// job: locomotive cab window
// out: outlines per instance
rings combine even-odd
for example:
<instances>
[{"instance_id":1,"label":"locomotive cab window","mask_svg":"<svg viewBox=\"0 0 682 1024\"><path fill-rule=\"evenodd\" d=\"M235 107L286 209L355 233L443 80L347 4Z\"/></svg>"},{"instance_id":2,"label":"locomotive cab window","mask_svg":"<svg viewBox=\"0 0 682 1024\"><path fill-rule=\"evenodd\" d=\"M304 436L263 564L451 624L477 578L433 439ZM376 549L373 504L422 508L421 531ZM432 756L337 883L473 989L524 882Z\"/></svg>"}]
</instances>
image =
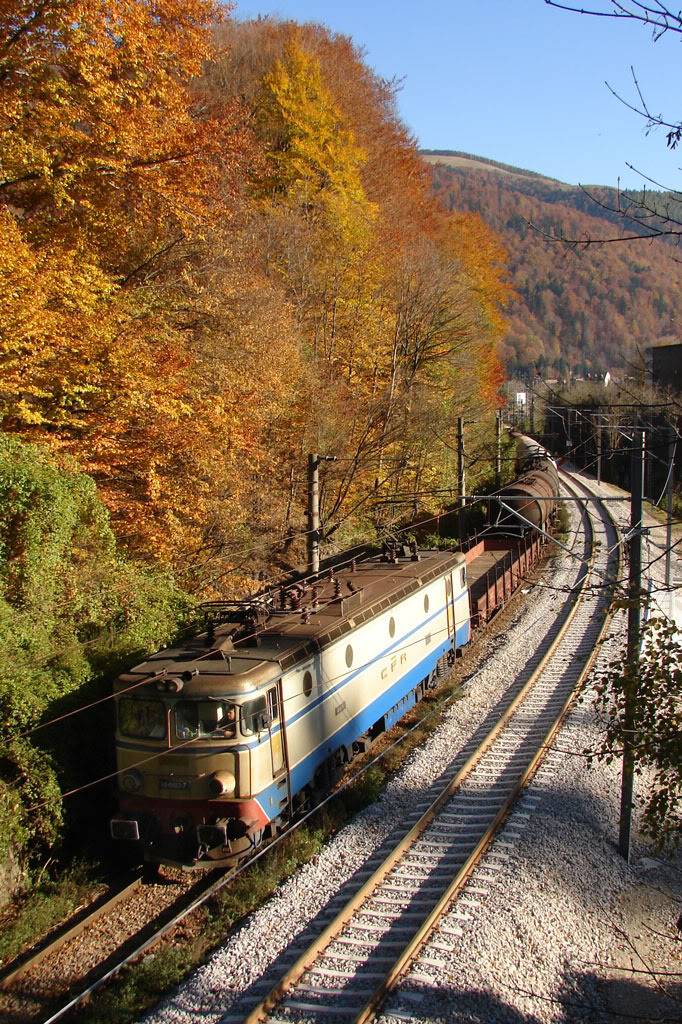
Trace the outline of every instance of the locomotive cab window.
<instances>
[{"instance_id":1,"label":"locomotive cab window","mask_svg":"<svg viewBox=\"0 0 682 1024\"><path fill-rule=\"evenodd\" d=\"M280 716L279 699L277 688L273 687L267 691L267 699L268 711L272 721L278 721Z\"/></svg>"},{"instance_id":2,"label":"locomotive cab window","mask_svg":"<svg viewBox=\"0 0 682 1024\"><path fill-rule=\"evenodd\" d=\"M244 703L241 708L241 733L245 736L251 736L260 732L268 728L268 714L266 708L266 701L265 696L259 696Z\"/></svg>"},{"instance_id":3,"label":"locomotive cab window","mask_svg":"<svg viewBox=\"0 0 682 1024\"><path fill-rule=\"evenodd\" d=\"M464 588L466 584L466 569L463 567L460 572L461 577L460 582L462 588Z\"/></svg>"},{"instance_id":4,"label":"locomotive cab window","mask_svg":"<svg viewBox=\"0 0 682 1024\"><path fill-rule=\"evenodd\" d=\"M208 737L216 734L228 738L233 738L236 733L236 715L234 706L224 701L179 701L174 707L175 734L178 739L183 740Z\"/></svg>"},{"instance_id":5,"label":"locomotive cab window","mask_svg":"<svg viewBox=\"0 0 682 1024\"><path fill-rule=\"evenodd\" d=\"M144 700L132 698L125 698L118 701L118 720L119 730L123 735L136 738L155 739L166 738L166 713L164 703L160 700Z\"/></svg>"}]
</instances>

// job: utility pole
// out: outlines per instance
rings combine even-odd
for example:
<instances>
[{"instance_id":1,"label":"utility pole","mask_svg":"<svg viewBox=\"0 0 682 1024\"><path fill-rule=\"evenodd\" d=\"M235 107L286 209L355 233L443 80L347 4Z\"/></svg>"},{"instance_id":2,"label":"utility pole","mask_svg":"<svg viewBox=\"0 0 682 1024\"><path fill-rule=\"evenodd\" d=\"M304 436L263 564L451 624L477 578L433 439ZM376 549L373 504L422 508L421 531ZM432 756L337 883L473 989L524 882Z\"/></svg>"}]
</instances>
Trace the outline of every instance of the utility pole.
<instances>
[{"instance_id":1,"label":"utility pole","mask_svg":"<svg viewBox=\"0 0 682 1024\"><path fill-rule=\"evenodd\" d=\"M567 431L566 446L566 453L569 458L572 451L571 417L572 410L570 408L566 408Z\"/></svg>"},{"instance_id":2,"label":"utility pole","mask_svg":"<svg viewBox=\"0 0 682 1024\"><path fill-rule=\"evenodd\" d=\"M529 390L530 391L529 408L530 415L529 420L529 431L531 436L533 436L535 432L534 402L534 397L533 384L532 381Z\"/></svg>"},{"instance_id":3,"label":"utility pole","mask_svg":"<svg viewBox=\"0 0 682 1024\"><path fill-rule=\"evenodd\" d=\"M592 416L593 421L595 438L596 470L597 482L601 484L601 451L602 447L601 426L601 416L599 411Z\"/></svg>"},{"instance_id":4,"label":"utility pole","mask_svg":"<svg viewBox=\"0 0 682 1024\"><path fill-rule=\"evenodd\" d=\"M631 505L629 553L628 618L627 643L627 677L625 683L625 695L623 722L623 756L619 837L618 850L627 863L630 858L630 843L634 780L634 767L633 738L637 697L640 652L642 535L642 506L646 436L645 431L638 428L633 434L631 460Z\"/></svg>"},{"instance_id":5,"label":"utility pole","mask_svg":"<svg viewBox=\"0 0 682 1024\"><path fill-rule=\"evenodd\" d=\"M466 504L466 499L465 469L464 456L464 418L460 415L457 419L457 470L458 492L459 503L462 508Z\"/></svg>"},{"instance_id":6,"label":"utility pole","mask_svg":"<svg viewBox=\"0 0 682 1024\"><path fill-rule=\"evenodd\" d=\"M499 489L501 485L501 465L502 433L502 411L498 409L496 415L496 449L495 472L495 483L496 489Z\"/></svg>"},{"instance_id":7,"label":"utility pole","mask_svg":"<svg viewBox=\"0 0 682 1024\"><path fill-rule=\"evenodd\" d=\"M665 571L665 585L670 589L672 580L671 567L672 543L673 502L674 486L674 465L677 437L677 431L671 423L668 428L668 461L669 465L666 489L667 495L667 517Z\"/></svg>"},{"instance_id":8,"label":"utility pole","mask_svg":"<svg viewBox=\"0 0 682 1024\"><path fill-rule=\"evenodd\" d=\"M319 517L319 457L317 453L309 453L308 458L308 511L307 554L307 573L315 574L319 572L319 557L320 545L319 528L320 524Z\"/></svg>"},{"instance_id":9,"label":"utility pole","mask_svg":"<svg viewBox=\"0 0 682 1024\"><path fill-rule=\"evenodd\" d=\"M319 573L320 555L320 528L319 505L319 466L321 461L336 461L336 456L327 456L316 453L308 453L308 472L307 476L308 494L306 549L307 547L307 570L310 575Z\"/></svg>"}]
</instances>

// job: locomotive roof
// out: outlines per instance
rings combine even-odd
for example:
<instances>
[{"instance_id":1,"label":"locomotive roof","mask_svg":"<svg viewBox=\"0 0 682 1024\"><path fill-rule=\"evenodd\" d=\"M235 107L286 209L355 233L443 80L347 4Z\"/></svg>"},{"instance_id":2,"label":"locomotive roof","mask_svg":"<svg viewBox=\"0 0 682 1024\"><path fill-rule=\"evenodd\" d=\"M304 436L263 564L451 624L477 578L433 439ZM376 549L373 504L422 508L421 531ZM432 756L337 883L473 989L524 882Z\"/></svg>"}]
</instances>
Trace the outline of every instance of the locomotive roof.
<instances>
[{"instance_id":1,"label":"locomotive roof","mask_svg":"<svg viewBox=\"0 0 682 1024\"><path fill-rule=\"evenodd\" d=\"M140 695L154 691L159 677L176 677L184 673L194 673L183 686L182 695L193 696L217 693L246 693L277 678L281 672L334 643L360 625L396 604L448 570L466 564L465 554L459 552L419 551L419 561L408 555L391 562L379 556L359 561L353 566L339 570L316 583L318 607L313 609L312 586L306 587L299 609L269 607L267 618L254 629L255 636L233 643L229 638L231 623L216 627L212 640L206 632L175 648L162 650L121 676L114 685L117 692L133 686ZM145 676L149 676L149 683L137 686Z\"/></svg>"}]
</instances>

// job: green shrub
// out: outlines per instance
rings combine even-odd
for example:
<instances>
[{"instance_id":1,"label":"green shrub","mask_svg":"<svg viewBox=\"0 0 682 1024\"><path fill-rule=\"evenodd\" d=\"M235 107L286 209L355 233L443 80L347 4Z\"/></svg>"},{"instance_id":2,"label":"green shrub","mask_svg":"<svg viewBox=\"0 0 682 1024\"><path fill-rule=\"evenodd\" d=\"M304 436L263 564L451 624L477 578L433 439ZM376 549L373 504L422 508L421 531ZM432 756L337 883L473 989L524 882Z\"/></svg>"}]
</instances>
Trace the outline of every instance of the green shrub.
<instances>
[{"instance_id":1,"label":"green shrub","mask_svg":"<svg viewBox=\"0 0 682 1024\"><path fill-rule=\"evenodd\" d=\"M0 435L0 836L0 856L10 847L19 854L29 846L37 858L60 838L63 820L60 780L72 788L99 774L102 761L102 730L108 729L108 716L67 718L53 728L32 733L36 725L110 693L111 678L121 667L171 639L191 609L191 600L178 589L169 573L124 559L118 552L107 511L99 499L94 481L70 462L57 462L44 451L8 435Z\"/></svg>"},{"instance_id":2,"label":"green shrub","mask_svg":"<svg viewBox=\"0 0 682 1024\"><path fill-rule=\"evenodd\" d=\"M60 874L58 881L53 879L46 873L36 881L34 888L14 909L11 919L4 921L0 937L0 964L6 965L23 950L31 946L58 924L94 893L100 884L91 866L82 862L76 862Z\"/></svg>"}]
</instances>

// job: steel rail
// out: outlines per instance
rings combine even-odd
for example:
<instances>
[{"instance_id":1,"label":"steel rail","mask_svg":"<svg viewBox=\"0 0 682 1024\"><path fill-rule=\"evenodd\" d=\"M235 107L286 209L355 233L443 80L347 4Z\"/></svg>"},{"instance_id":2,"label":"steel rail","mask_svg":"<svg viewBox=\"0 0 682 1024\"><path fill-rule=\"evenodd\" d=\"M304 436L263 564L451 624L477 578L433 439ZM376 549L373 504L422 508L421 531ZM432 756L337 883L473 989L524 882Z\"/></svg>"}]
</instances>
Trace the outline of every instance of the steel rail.
<instances>
[{"instance_id":1,"label":"steel rail","mask_svg":"<svg viewBox=\"0 0 682 1024\"><path fill-rule=\"evenodd\" d=\"M613 607L607 607L598 639L580 672L576 684L567 697L556 719L547 731L536 753L506 801L468 859L455 876L421 926L396 960L381 986L354 1019L353 1024L366 1024L375 1017L377 1011L394 988L400 977L414 960L428 940L440 918L465 885L476 866L502 826L518 797L537 771L553 740L563 724L598 657L599 642L609 628L613 615ZM607 555L606 571L608 572L610 560L618 563L612 577L616 580L620 553L609 551ZM617 527L607 507L603 506L612 527L617 534ZM575 481L582 489L587 489L581 481Z\"/></svg>"},{"instance_id":2,"label":"steel rail","mask_svg":"<svg viewBox=\"0 0 682 1024\"><path fill-rule=\"evenodd\" d=\"M223 870L219 872L220 877L214 882L215 870L210 872L193 887L201 889L200 893L180 911L175 913L150 935L129 953L119 959L108 969L99 974L91 983L82 989L66 1003L42 1020L40 1024L54 1024L118 974L125 967L137 959L155 945L173 928L182 920L205 902L226 883ZM153 920L150 924L140 929L137 935L144 934L153 924ZM136 939L134 935L122 945L127 945ZM187 898L186 894L178 898L178 903ZM158 916L163 916L169 913L169 908Z\"/></svg>"},{"instance_id":3,"label":"steel rail","mask_svg":"<svg viewBox=\"0 0 682 1024\"><path fill-rule=\"evenodd\" d=\"M68 922L53 929L31 949L15 958L0 972L0 990L7 990L12 983L25 973L34 968L68 942L75 938L94 922L107 913L138 889L142 883L142 874L116 888L112 894L105 893L96 899L91 906L83 908L71 916L71 920L75 919L75 923L68 926Z\"/></svg>"},{"instance_id":4,"label":"steel rail","mask_svg":"<svg viewBox=\"0 0 682 1024\"><path fill-rule=\"evenodd\" d=\"M419 728L425 719L420 719L389 745L378 753L366 764L301 818L296 820L291 827L271 841L262 845L254 856L233 869L226 871L194 900L162 925L158 930L104 972L96 977L89 985L80 991L65 1005L43 1020L40 1024L54 1024L114 978L125 968L139 959L159 942L174 928L241 873L254 864L278 843L347 789L369 769L395 747L399 746L412 732ZM94 917L89 917L82 926L77 925L65 935L36 954L37 959L20 965L11 977L7 975L5 979L8 985L10 981L55 951L69 939L75 937L88 924L93 923ZM441 712L452 702L452 697L438 703L437 707L424 718L428 719ZM110 902L102 910L102 914L113 907L114 903Z\"/></svg>"},{"instance_id":5,"label":"steel rail","mask_svg":"<svg viewBox=\"0 0 682 1024\"><path fill-rule=\"evenodd\" d=\"M396 865L437 817L440 811L492 746L531 691L554 656L579 607L596 551L591 521L586 511L581 509L584 523L590 534L590 565L582 565L579 571L579 589L574 589L571 605L540 661L500 718L454 776L442 789L417 821L333 919L309 945L279 980L242 1020L246 1024L267 1020L270 1013L308 971L314 972L314 964ZM533 760L477 845L458 872L446 895L442 896L434 909L382 978L362 1010L353 1020L358 1024L371 1018L374 1007L381 1003L392 981L413 957L412 941L419 945L428 934L457 889L461 888L509 812L511 806L544 756L546 743L556 730L577 692L574 686L559 717L547 732Z\"/></svg>"},{"instance_id":6,"label":"steel rail","mask_svg":"<svg viewBox=\"0 0 682 1024\"><path fill-rule=\"evenodd\" d=\"M221 873L219 878L211 883L183 909L173 915L157 930L101 974L48 1017L43 1019L41 1024L54 1024L86 1000L129 965L138 960L184 919L199 908L243 870L263 856L274 843L263 846L254 857L236 869ZM97 918L103 915L139 885L139 880L135 880L126 893L119 894L100 908L95 917L89 916L58 937L56 943L52 943L37 952L35 959L31 957L5 976L0 983L0 988L8 986L11 981L27 971L83 930ZM381 753L352 778L354 779L381 757ZM322 804L335 797L336 793L332 793ZM510 717L508 708L504 720ZM477 759L472 758L472 768ZM278 836L276 842L284 836ZM212 871L210 877L215 877Z\"/></svg>"}]
</instances>

